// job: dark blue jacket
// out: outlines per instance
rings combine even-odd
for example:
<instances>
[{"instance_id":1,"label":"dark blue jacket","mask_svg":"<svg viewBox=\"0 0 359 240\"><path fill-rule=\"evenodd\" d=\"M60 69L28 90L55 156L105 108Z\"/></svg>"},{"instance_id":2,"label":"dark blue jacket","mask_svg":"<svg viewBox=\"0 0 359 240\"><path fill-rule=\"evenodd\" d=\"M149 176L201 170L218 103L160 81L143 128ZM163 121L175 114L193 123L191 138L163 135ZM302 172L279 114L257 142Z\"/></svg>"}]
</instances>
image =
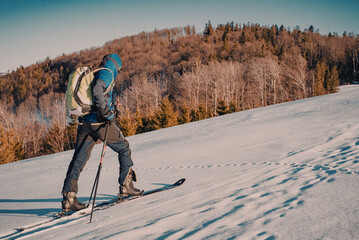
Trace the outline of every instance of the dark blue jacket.
<instances>
[{"instance_id":1,"label":"dark blue jacket","mask_svg":"<svg viewBox=\"0 0 359 240\"><path fill-rule=\"evenodd\" d=\"M101 115L106 109L106 105L108 108L108 110L113 110L114 106L113 100L115 100L113 94L114 80L115 80L122 65L120 57L116 54L105 55L100 65L100 68L106 68L110 70L110 71L103 69L96 73L95 78L93 82L93 107L92 111L88 114L80 118L80 122L103 122L106 120Z\"/></svg>"}]
</instances>

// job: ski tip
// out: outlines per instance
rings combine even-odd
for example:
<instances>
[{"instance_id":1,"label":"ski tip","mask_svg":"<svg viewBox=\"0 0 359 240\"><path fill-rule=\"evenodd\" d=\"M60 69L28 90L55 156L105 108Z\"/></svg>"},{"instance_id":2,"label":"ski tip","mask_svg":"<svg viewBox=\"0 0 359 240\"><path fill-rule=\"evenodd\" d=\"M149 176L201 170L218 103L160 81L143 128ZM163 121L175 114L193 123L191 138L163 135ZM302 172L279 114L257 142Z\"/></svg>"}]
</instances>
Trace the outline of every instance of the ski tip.
<instances>
[{"instance_id":1,"label":"ski tip","mask_svg":"<svg viewBox=\"0 0 359 240\"><path fill-rule=\"evenodd\" d=\"M184 178L183 178L179 180L175 183L172 185L178 186L184 183L186 179Z\"/></svg>"}]
</instances>

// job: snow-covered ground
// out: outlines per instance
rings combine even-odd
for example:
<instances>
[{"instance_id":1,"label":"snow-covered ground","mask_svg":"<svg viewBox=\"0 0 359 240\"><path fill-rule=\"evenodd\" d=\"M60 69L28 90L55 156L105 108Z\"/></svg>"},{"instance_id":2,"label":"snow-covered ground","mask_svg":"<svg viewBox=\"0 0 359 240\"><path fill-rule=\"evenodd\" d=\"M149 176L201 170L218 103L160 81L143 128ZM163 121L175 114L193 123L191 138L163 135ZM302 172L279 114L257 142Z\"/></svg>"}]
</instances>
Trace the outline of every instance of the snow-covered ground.
<instances>
[{"instance_id":1,"label":"snow-covered ground","mask_svg":"<svg viewBox=\"0 0 359 240\"><path fill-rule=\"evenodd\" d=\"M61 190L68 164L72 156L72 151L22 161L0 166L0 238L49 239L238 239L359 239L359 85L342 87L340 92L333 94L241 112L134 136L128 138L132 150L135 167L139 180L136 186L146 190L157 188L162 185L172 183L181 178L186 178L186 182L180 187L96 212L90 225L88 216L74 219L63 219L25 232L16 232L14 228L45 220L60 210ZM117 179L118 163L114 152L108 148L105 158L98 193L97 203L114 197L118 191ZM87 201L97 170L102 145L98 144L95 148L89 161L80 178L78 195L81 201Z\"/></svg>"}]
</instances>

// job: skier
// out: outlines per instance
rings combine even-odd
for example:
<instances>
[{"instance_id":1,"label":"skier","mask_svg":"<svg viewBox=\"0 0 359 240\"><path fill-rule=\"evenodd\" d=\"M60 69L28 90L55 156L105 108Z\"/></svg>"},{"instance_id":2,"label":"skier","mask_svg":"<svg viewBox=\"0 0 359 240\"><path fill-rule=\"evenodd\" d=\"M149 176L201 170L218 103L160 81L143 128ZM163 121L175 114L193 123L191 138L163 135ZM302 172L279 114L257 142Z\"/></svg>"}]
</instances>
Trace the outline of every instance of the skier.
<instances>
[{"instance_id":1,"label":"skier","mask_svg":"<svg viewBox=\"0 0 359 240\"><path fill-rule=\"evenodd\" d=\"M62 193L63 197L62 204L62 208L63 212L73 211L77 211L87 207L87 205L78 201L76 195L78 191L78 181L80 174L89 158L92 150L95 144L98 139L104 141L106 129L106 124L109 124L108 128L107 145L118 154L119 166L119 197L133 196L140 195L144 192L138 189L133 186L133 181L137 181L135 172L132 170L133 162L131 158L131 153L129 144L119 129L114 122L117 109L112 91L114 86L114 80L118 74L122 65L120 57L116 54L110 54L103 57L100 67L109 69L111 72L107 70L100 70L96 75L93 82L93 98L94 106L90 113L83 116L79 117L79 124L77 132L77 139L74 154L69 166L64 183Z\"/></svg>"}]
</instances>

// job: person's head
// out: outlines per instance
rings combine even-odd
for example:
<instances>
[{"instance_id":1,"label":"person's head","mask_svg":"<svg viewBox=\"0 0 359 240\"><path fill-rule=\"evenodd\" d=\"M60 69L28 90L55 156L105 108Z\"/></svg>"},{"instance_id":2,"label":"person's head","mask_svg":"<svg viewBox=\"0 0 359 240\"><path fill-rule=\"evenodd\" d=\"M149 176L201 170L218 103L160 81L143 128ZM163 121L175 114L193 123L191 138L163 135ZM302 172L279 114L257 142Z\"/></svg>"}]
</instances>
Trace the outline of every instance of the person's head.
<instances>
[{"instance_id":1,"label":"person's head","mask_svg":"<svg viewBox=\"0 0 359 240\"><path fill-rule=\"evenodd\" d=\"M104 56L100 64L100 67L104 67L109 69L113 72L115 79L122 66L122 62L121 59L118 54L108 54Z\"/></svg>"}]
</instances>

